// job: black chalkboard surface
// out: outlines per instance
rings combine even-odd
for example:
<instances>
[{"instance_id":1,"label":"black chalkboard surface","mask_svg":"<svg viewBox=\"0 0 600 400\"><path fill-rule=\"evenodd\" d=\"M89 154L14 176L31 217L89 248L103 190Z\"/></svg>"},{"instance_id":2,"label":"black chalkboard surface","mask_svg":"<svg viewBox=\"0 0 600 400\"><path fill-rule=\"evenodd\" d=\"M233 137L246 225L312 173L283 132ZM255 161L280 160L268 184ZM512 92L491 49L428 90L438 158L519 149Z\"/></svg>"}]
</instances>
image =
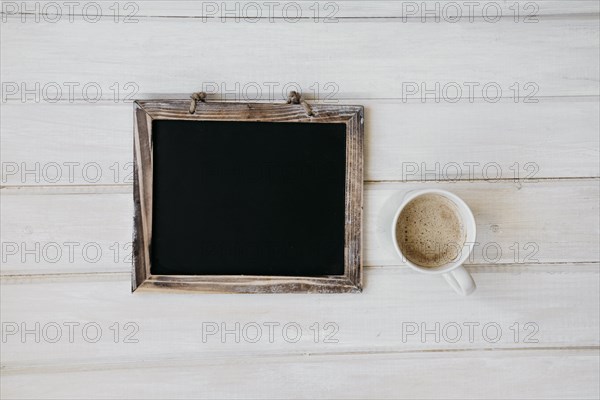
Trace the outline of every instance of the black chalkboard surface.
<instances>
[{"instance_id":1,"label":"black chalkboard surface","mask_svg":"<svg viewBox=\"0 0 600 400\"><path fill-rule=\"evenodd\" d=\"M151 250L151 273L162 275L261 275L306 276L343 275L344 270L344 240L346 125L341 123L291 123L163 120L153 123L153 218Z\"/></svg>"},{"instance_id":2,"label":"black chalkboard surface","mask_svg":"<svg viewBox=\"0 0 600 400\"><path fill-rule=\"evenodd\" d=\"M327 293L358 292L362 291L362 259L361 255L364 111L362 106L252 103L223 103L199 102L195 99L191 104L189 100L139 100L134 102L134 223L132 289L175 290L228 293L270 293L293 292Z\"/></svg>"}]
</instances>

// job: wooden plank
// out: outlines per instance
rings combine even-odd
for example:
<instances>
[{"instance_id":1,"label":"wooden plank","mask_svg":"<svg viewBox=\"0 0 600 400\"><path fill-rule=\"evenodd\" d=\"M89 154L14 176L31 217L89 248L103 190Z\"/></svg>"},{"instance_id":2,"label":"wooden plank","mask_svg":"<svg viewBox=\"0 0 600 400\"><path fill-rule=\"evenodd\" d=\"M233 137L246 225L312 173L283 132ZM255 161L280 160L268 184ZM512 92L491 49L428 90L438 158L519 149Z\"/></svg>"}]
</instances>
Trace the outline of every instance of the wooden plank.
<instances>
[{"instance_id":1,"label":"wooden plank","mask_svg":"<svg viewBox=\"0 0 600 400\"><path fill-rule=\"evenodd\" d=\"M419 182L376 184L369 185L365 195L366 218L365 247L367 265L394 265L397 258L389 238L389 222L397 206L407 191L425 188L439 188L449 190L464 199L474 213L477 225L477 241L469 262L480 264L544 262L596 261L600 259L598 238L600 234L599 191L598 180L572 180L568 179L535 183L503 181L494 183L478 181L450 183L446 182ZM582 202L581 206L571 207L575 198Z\"/></svg>"},{"instance_id":2,"label":"wooden plank","mask_svg":"<svg viewBox=\"0 0 600 400\"><path fill-rule=\"evenodd\" d=\"M433 5L423 6L420 2L408 1L373 1L365 2L346 0L332 2L324 1L301 0L295 5L287 5L284 1L270 12L268 6L258 2L259 6L251 5L252 1L241 1L237 7L231 2L225 5L217 4L215 9L211 4L188 1L150 1L141 3L139 13L151 16L160 16L230 18L240 17L249 21L259 15L263 18L290 18L295 16L298 8L302 10L300 15L305 18L315 19L315 17L332 22L339 18L399 18L403 20L418 19L428 15L430 21L443 21L451 23L457 15L466 20L471 16L481 19L485 16L491 19L498 13L504 17L522 20L531 15L563 15L597 13L600 7L593 1L570 1L566 3L558 1L537 1L532 5L522 2L507 3L487 0L481 1L470 10L468 4L446 0L439 1L437 6ZM432 15L425 12L436 9L436 14Z\"/></svg>"},{"instance_id":3,"label":"wooden plank","mask_svg":"<svg viewBox=\"0 0 600 400\"><path fill-rule=\"evenodd\" d=\"M599 345L599 265L576 265L489 267L470 267L479 289L467 299L455 294L442 278L421 275L400 267L369 268L365 272L366 284L363 294L285 294L226 295L158 292L130 293L129 275L125 274L24 277L2 278L1 305L4 332L2 361L6 369L46 368L52 370L61 366L76 366L82 363L105 364L134 362L142 357L147 361L182 360L186 358L252 357L260 355L313 354L493 349L589 347ZM74 328L70 336L68 326L71 322ZM22 336L25 329L33 332Z\"/></svg>"},{"instance_id":4,"label":"wooden plank","mask_svg":"<svg viewBox=\"0 0 600 400\"><path fill-rule=\"evenodd\" d=\"M15 373L4 369L1 380L1 393L3 398L19 399L44 398L205 398L209 399L226 398L337 398L342 399L359 398L403 398L477 399L490 397L506 399L596 399L599 394L598 377L598 349L557 351L463 352L375 355L316 356L310 355L280 358L266 356L250 358L176 360L158 364L143 360L111 369L103 365L81 365L76 369L59 368L33 372L25 371Z\"/></svg>"},{"instance_id":5,"label":"wooden plank","mask_svg":"<svg viewBox=\"0 0 600 400\"><path fill-rule=\"evenodd\" d=\"M497 14L509 18L521 20L535 21L535 16L544 15L564 15L597 13L599 9L598 3L592 0L562 2L562 1L545 0L535 2L517 1L508 3L489 0L472 3L444 0L425 6L419 2L407 1L373 0L366 3L352 0L325 1L305 0L267 4L260 2L248 1L198 2L186 0L170 1L141 1L131 2L123 1L99 4L102 17L122 21L133 21L137 19L149 17L169 17L235 19L253 21L258 18L268 19L301 18L326 20L333 23L340 18L396 18L404 20L425 18L428 20L452 23L459 17L466 20L488 18L492 19ZM11 17L17 15L26 20L34 20L52 22L59 16L64 19L71 15L89 15L95 17L97 8L79 4L66 5L48 0L43 1L7 2L1 12Z\"/></svg>"},{"instance_id":6,"label":"wooden plank","mask_svg":"<svg viewBox=\"0 0 600 400\"><path fill-rule=\"evenodd\" d=\"M2 159L2 185L103 184L133 184L133 108L132 104L42 104L7 104L2 104L2 145L0 151Z\"/></svg>"},{"instance_id":7,"label":"wooden plank","mask_svg":"<svg viewBox=\"0 0 600 400\"><path fill-rule=\"evenodd\" d=\"M597 179L568 179L517 183L506 181L493 183L482 181L450 183L411 182L407 183L370 183L365 186L365 209L363 229L364 266L399 265L403 262L395 253L388 232L396 206L408 191L425 188L440 188L452 191L463 198L474 212L477 224L477 243L469 263L490 265L519 263L596 262L600 260L598 238L600 226L598 209L599 187ZM129 271L131 267L132 205L131 187L123 186L114 188L94 187L84 189L89 194L80 194L81 188L3 189L1 210L3 247L2 274L11 274Z\"/></svg>"},{"instance_id":8,"label":"wooden plank","mask_svg":"<svg viewBox=\"0 0 600 400\"><path fill-rule=\"evenodd\" d=\"M104 367L81 365L78 369L12 373L5 370L2 375L1 393L3 398L19 399L44 398L195 398L265 398L360 399L369 398L412 399L416 398L463 399L497 398L508 399L596 399L599 394L597 378L599 371L597 350L570 350L566 351L522 351L506 352L426 353L403 355L302 356L279 358L260 357L248 359L233 358L228 360L186 360L156 365L141 359L133 364L110 369Z\"/></svg>"},{"instance_id":9,"label":"wooden plank","mask_svg":"<svg viewBox=\"0 0 600 400\"><path fill-rule=\"evenodd\" d=\"M249 358L178 360L162 364L150 363L141 357L137 362L122 366L79 365L77 369L56 368L36 372L3 370L1 392L3 398L19 399L44 398L157 398L205 398L209 399L226 398L326 398L345 399L378 398L403 399L426 398L455 399L495 397L505 399L596 399L599 393L597 378L599 372L597 348L589 350L433 353L373 355L317 356L312 355L278 358L261 357Z\"/></svg>"},{"instance_id":10,"label":"wooden plank","mask_svg":"<svg viewBox=\"0 0 600 400\"><path fill-rule=\"evenodd\" d=\"M1 70L4 84L4 98L11 101L85 100L135 98L142 94L189 93L200 89L229 98L285 98L288 92L298 86L313 97L326 98L340 96L347 98L420 98L420 94L408 95L411 89L418 88L419 93L437 89L438 96L456 98L457 85L461 98L468 97L473 86L473 97L496 99L498 89L505 98L513 98L518 88L519 96L597 95L598 63L600 56L598 14L572 17L540 19L539 23L515 23L512 18L504 18L496 23L422 23L404 24L392 19L346 19L334 24L322 24L306 19L293 24L282 20L261 20L255 23L225 23L213 18L204 23L192 18L149 18L132 24L118 23L106 18L92 24L81 17L57 23L22 23L16 15L4 23L1 48L4 60Z\"/></svg>"},{"instance_id":11,"label":"wooden plank","mask_svg":"<svg viewBox=\"0 0 600 400\"><path fill-rule=\"evenodd\" d=\"M366 103L366 180L376 180L427 181L488 179L492 180L497 176L506 179L597 176L599 171L600 145L598 116L600 108L596 98L582 99L545 99L536 104L526 104L510 102L492 104L481 102L464 104L434 103L405 103L393 101Z\"/></svg>"},{"instance_id":12,"label":"wooden plank","mask_svg":"<svg viewBox=\"0 0 600 400\"><path fill-rule=\"evenodd\" d=\"M400 100L342 100L340 104L364 104L366 112L365 180L395 180L406 181L458 179L467 180L501 177L505 179L564 177L598 177L599 141L599 123L600 103L597 98L572 98L541 99L539 103L525 104L508 101L492 104L481 101L456 104L408 102L404 103ZM84 104L45 104L7 103L2 105L2 144L0 151L2 161L2 185L132 184L132 136L133 128L132 105L120 103Z\"/></svg>"},{"instance_id":13,"label":"wooden plank","mask_svg":"<svg viewBox=\"0 0 600 400\"><path fill-rule=\"evenodd\" d=\"M131 267L133 220L133 198L130 192L132 188L126 188L126 195L121 188L119 194L67 195L62 194L43 196L34 195L16 196L6 195L7 191L3 189L1 193L2 205L0 212L2 223L2 273L52 272L103 271L129 271Z\"/></svg>"}]
</instances>

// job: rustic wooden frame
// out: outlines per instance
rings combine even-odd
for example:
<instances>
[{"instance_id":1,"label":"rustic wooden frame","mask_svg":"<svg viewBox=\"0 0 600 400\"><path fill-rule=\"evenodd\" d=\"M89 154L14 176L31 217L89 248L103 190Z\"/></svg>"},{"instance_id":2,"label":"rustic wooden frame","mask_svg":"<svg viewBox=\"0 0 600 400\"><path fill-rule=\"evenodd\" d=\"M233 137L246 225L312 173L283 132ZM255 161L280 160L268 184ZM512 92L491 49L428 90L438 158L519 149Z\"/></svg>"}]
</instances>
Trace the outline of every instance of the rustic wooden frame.
<instances>
[{"instance_id":1,"label":"rustic wooden frame","mask_svg":"<svg viewBox=\"0 0 600 400\"><path fill-rule=\"evenodd\" d=\"M143 289L170 289L205 292L230 293L274 293L297 292L324 293L358 292L362 290L361 230L362 224L363 190L364 110L362 106L337 105L313 105L313 116L308 116L301 105L291 104L256 103L199 103L194 115L189 113L189 100L139 100L134 102L134 203L135 207L133 252L132 291ZM345 235L344 274L318 277L210 275L151 275L150 270L150 247L152 231L152 178L153 174L152 127L153 120L199 120L328 123L344 123L346 127Z\"/></svg>"}]
</instances>

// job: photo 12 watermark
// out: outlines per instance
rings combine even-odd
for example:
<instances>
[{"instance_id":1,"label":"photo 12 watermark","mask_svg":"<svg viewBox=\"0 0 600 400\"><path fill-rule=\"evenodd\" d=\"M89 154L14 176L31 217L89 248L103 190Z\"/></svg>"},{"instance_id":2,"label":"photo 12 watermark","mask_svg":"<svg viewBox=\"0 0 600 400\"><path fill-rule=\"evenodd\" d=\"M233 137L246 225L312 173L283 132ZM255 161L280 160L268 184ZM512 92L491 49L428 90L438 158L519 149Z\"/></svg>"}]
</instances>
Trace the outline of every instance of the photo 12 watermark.
<instances>
[{"instance_id":1,"label":"photo 12 watermark","mask_svg":"<svg viewBox=\"0 0 600 400\"><path fill-rule=\"evenodd\" d=\"M310 20L316 23L337 23L340 10L340 5L345 2L329 1L292 2L286 1L281 2L275 1L222 1L218 2L210 1L199 2L201 9L201 21L206 22L217 19L223 22L233 21L237 23L257 23L261 21L267 21L271 23L281 21L289 23L295 23L305 20Z\"/></svg>"},{"instance_id":2,"label":"photo 12 watermark","mask_svg":"<svg viewBox=\"0 0 600 400\"><path fill-rule=\"evenodd\" d=\"M515 343L538 344L539 340L537 336L540 329L538 323L532 322L504 324L492 321L482 322L463 321L461 322L421 322L407 321L401 323L401 337L402 343L472 343L476 342L497 343L504 338Z\"/></svg>"},{"instance_id":3,"label":"photo 12 watermark","mask_svg":"<svg viewBox=\"0 0 600 400\"><path fill-rule=\"evenodd\" d=\"M98 264L131 265L133 247L131 241L119 242L73 241L37 241L31 242L2 240L1 245L1 262L6 265L31 264Z\"/></svg>"},{"instance_id":4,"label":"photo 12 watermark","mask_svg":"<svg viewBox=\"0 0 600 400\"><path fill-rule=\"evenodd\" d=\"M140 327L138 323L129 321L125 322L113 321L106 323L102 323L91 321L84 322L68 321L2 321L1 326L1 343L99 343L106 342L131 344L139 342Z\"/></svg>"},{"instance_id":5,"label":"photo 12 watermark","mask_svg":"<svg viewBox=\"0 0 600 400\"><path fill-rule=\"evenodd\" d=\"M482 242L440 242L435 240L423 239L418 238L414 240L402 243L403 253L401 259L404 264L416 255L432 264L446 264L455 262L461 259L464 254L470 251L469 255L466 261L471 264L479 263L495 265L504 263L519 264L525 264L540 263L538 256L540 252L540 245L534 241L522 242L500 243L494 241ZM499 225L491 225L489 229L492 233L496 233L500 231Z\"/></svg>"},{"instance_id":6,"label":"photo 12 watermark","mask_svg":"<svg viewBox=\"0 0 600 400\"><path fill-rule=\"evenodd\" d=\"M505 180L510 180L517 182L524 180L535 182L540 170L540 165L536 162L531 161L521 162L516 161L506 166L507 162L502 162L505 166L504 169L500 162L492 161L485 162L473 161L464 161L436 162L432 163L411 161L403 161L401 167L401 180L404 182L412 181L413 182L474 182L482 180L489 183L496 183Z\"/></svg>"},{"instance_id":7,"label":"photo 12 watermark","mask_svg":"<svg viewBox=\"0 0 600 400\"><path fill-rule=\"evenodd\" d=\"M2 1L1 7L2 15L2 23L6 23L16 21L23 23L54 23L64 22L73 23L77 21L83 21L89 23L97 23L104 19L112 20L115 23L138 23L140 12L140 1Z\"/></svg>"},{"instance_id":8,"label":"photo 12 watermark","mask_svg":"<svg viewBox=\"0 0 600 400\"><path fill-rule=\"evenodd\" d=\"M338 324L334 322L315 322L302 324L294 321L278 322L269 321L263 322L220 322L208 321L202 323L202 343L214 342L219 343L274 343L278 342L285 343L298 343L304 339L314 343L335 344L339 343L339 338L338 336L340 329Z\"/></svg>"},{"instance_id":9,"label":"photo 12 watermark","mask_svg":"<svg viewBox=\"0 0 600 400\"><path fill-rule=\"evenodd\" d=\"M122 162L116 161L104 162L88 161L90 162L74 161L21 162L11 161L4 161L0 164L2 184L41 185L74 183L89 184L103 183L108 184L133 184L133 162Z\"/></svg>"},{"instance_id":10,"label":"photo 12 watermark","mask_svg":"<svg viewBox=\"0 0 600 400\"><path fill-rule=\"evenodd\" d=\"M401 19L404 23L415 20L425 23L429 22L439 23L443 22L447 23L470 22L482 21L488 23L495 23L500 22L502 18L506 18L516 23L539 23L538 15L540 8L539 3L530 1L524 2L511 1L507 2L481 1L401 1Z\"/></svg>"},{"instance_id":11,"label":"photo 12 watermark","mask_svg":"<svg viewBox=\"0 0 600 400\"><path fill-rule=\"evenodd\" d=\"M271 81L248 81L244 82L238 81L233 82L217 81L206 81L201 83L199 90L207 94L207 101L233 101L240 102L263 101L286 101L290 93L294 91L300 94L304 98L308 100L320 101L324 103L338 103L337 95L340 91L340 85L336 82L331 81L321 82L315 81L302 84L294 81L285 82Z\"/></svg>"},{"instance_id":12,"label":"photo 12 watermark","mask_svg":"<svg viewBox=\"0 0 600 400\"><path fill-rule=\"evenodd\" d=\"M111 82L107 84L93 81L79 82L75 81L63 82L13 82L7 81L2 83L2 103L13 101L24 103L49 103L66 102L73 103L79 101L89 103L96 103L100 101L111 101L115 103L124 102L133 102L140 91L139 85L135 82Z\"/></svg>"},{"instance_id":13,"label":"photo 12 watermark","mask_svg":"<svg viewBox=\"0 0 600 400\"><path fill-rule=\"evenodd\" d=\"M537 96L540 90L539 84L533 81L525 82L515 82L507 84L491 81L482 82L472 81L456 82L458 81L440 82L441 81L429 82L405 81L401 83L401 96L402 102L406 103L410 101L419 101L423 103L457 103L462 101L475 102L478 98L488 103L496 103L504 99L511 99L516 103L538 103L539 99Z\"/></svg>"}]
</instances>

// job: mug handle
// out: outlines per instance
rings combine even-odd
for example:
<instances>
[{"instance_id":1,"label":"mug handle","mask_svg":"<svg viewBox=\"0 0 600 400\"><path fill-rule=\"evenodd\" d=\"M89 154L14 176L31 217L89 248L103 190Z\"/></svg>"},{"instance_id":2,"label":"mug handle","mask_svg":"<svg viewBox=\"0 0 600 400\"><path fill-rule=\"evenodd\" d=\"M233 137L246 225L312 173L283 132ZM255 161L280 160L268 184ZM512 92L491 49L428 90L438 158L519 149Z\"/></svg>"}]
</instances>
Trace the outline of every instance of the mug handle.
<instances>
[{"instance_id":1,"label":"mug handle","mask_svg":"<svg viewBox=\"0 0 600 400\"><path fill-rule=\"evenodd\" d=\"M466 296L470 295L476 289L476 285L472 277L462 264L461 266L453 270L443 274L443 276L449 284L457 293L461 295Z\"/></svg>"}]
</instances>

